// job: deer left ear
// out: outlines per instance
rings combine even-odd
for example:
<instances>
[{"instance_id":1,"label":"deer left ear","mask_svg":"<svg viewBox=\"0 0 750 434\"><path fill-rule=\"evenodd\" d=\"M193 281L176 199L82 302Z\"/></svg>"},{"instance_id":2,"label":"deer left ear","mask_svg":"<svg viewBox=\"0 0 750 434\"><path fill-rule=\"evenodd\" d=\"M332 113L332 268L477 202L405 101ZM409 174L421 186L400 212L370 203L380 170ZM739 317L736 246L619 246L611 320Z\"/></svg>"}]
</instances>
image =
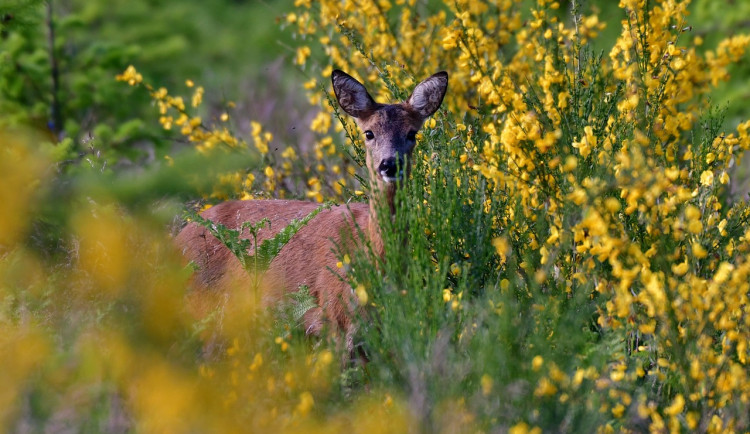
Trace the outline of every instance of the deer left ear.
<instances>
[{"instance_id":1,"label":"deer left ear","mask_svg":"<svg viewBox=\"0 0 750 434\"><path fill-rule=\"evenodd\" d=\"M370 116L376 110L377 105L364 86L351 76L340 70L334 70L331 76L335 95L341 107L345 112L354 117L360 119L364 119Z\"/></svg>"},{"instance_id":2,"label":"deer left ear","mask_svg":"<svg viewBox=\"0 0 750 434\"><path fill-rule=\"evenodd\" d=\"M447 90L448 82L448 75L446 71L441 71L426 79L417 85L411 95L407 100L406 103L414 108L423 118L427 118L436 112L440 106Z\"/></svg>"}]
</instances>

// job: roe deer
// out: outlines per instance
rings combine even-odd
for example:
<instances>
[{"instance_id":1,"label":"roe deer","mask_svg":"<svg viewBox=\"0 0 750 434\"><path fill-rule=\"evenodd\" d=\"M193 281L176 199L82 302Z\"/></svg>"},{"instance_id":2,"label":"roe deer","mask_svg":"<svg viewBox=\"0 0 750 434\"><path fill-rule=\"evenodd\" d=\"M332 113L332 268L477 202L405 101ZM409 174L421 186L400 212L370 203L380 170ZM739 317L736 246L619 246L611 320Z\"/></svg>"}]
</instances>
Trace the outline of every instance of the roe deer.
<instances>
[{"instance_id":1,"label":"roe deer","mask_svg":"<svg viewBox=\"0 0 750 434\"><path fill-rule=\"evenodd\" d=\"M296 233L273 260L261 280L260 288L263 306L271 305L305 284L319 306L310 310L302 317L307 334L319 334L327 324L336 335L343 331L346 348L351 352L353 348L353 318L358 304L351 288L342 277L331 271L336 269L337 257L333 250L336 243L343 243L345 247L362 247L369 241L375 254L383 255L383 244L378 223L376 201L386 201L393 214L395 189L409 176L411 154L416 143L416 134L426 119L438 110L447 89L448 77L447 72L438 72L417 85L406 102L395 104L377 104L361 83L339 69L332 72L333 89L339 104L346 113L354 117L365 136L366 164L372 189L369 204L353 203L347 206L335 206L322 212ZM194 287L226 289L232 286L252 287L252 279L229 250L203 227L191 222L175 238L186 257L198 266L194 279ZM257 222L264 218L271 220L270 228L260 230L258 243L273 236L295 219L303 218L317 208L319 204L302 201L280 200L225 201L201 213L204 218L233 229L239 228L244 222ZM243 237L249 238L250 233L243 233ZM367 238L361 239L360 232Z\"/></svg>"}]
</instances>

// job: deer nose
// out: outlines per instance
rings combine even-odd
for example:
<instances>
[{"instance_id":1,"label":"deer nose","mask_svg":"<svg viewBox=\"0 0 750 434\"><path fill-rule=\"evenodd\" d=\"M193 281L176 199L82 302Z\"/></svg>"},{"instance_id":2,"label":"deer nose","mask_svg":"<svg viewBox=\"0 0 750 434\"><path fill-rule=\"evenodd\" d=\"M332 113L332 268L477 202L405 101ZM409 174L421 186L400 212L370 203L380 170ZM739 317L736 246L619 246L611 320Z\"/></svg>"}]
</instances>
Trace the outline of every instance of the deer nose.
<instances>
[{"instance_id":1,"label":"deer nose","mask_svg":"<svg viewBox=\"0 0 750 434\"><path fill-rule=\"evenodd\" d=\"M382 160L378 168L378 171L381 176L385 178L395 178L397 174L398 167L396 158L389 158Z\"/></svg>"}]
</instances>

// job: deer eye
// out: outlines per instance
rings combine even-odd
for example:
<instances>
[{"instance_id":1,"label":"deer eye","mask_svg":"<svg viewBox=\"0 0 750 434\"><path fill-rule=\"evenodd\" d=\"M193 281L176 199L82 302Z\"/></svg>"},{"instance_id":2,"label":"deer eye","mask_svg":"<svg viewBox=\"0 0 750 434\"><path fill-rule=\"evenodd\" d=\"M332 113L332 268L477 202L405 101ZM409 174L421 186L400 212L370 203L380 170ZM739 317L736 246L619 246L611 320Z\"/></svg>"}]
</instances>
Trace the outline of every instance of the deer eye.
<instances>
[{"instance_id":1,"label":"deer eye","mask_svg":"<svg viewBox=\"0 0 750 434\"><path fill-rule=\"evenodd\" d=\"M374 139L374 135L372 131L368 130L366 131L365 132L365 136L367 140L371 140Z\"/></svg>"},{"instance_id":2,"label":"deer eye","mask_svg":"<svg viewBox=\"0 0 750 434\"><path fill-rule=\"evenodd\" d=\"M416 141L416 131L410 131L407 135L407 140L412 141Z\"/></svg>"}]
</instances>

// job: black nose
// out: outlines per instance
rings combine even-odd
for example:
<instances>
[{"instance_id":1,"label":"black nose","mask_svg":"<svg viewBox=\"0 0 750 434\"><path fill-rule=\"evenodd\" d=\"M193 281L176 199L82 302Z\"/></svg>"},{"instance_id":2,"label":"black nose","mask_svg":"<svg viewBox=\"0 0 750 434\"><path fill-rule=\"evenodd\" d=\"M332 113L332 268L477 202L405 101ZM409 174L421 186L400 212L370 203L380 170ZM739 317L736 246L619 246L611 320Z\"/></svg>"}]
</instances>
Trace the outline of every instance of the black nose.
<instances>
[{"instance_id":1,"label":"black nose","mask_svg":"<svg viewBox=\"0 0 750 434\"><path fill-rule=\"evenodd\" d=\"M379 166L378 171L382 176L386 176L392 178L396 176L397 172L397 162L396 158L388 158L383 160L382 160Z\"/></svg>"}]
</instances>

